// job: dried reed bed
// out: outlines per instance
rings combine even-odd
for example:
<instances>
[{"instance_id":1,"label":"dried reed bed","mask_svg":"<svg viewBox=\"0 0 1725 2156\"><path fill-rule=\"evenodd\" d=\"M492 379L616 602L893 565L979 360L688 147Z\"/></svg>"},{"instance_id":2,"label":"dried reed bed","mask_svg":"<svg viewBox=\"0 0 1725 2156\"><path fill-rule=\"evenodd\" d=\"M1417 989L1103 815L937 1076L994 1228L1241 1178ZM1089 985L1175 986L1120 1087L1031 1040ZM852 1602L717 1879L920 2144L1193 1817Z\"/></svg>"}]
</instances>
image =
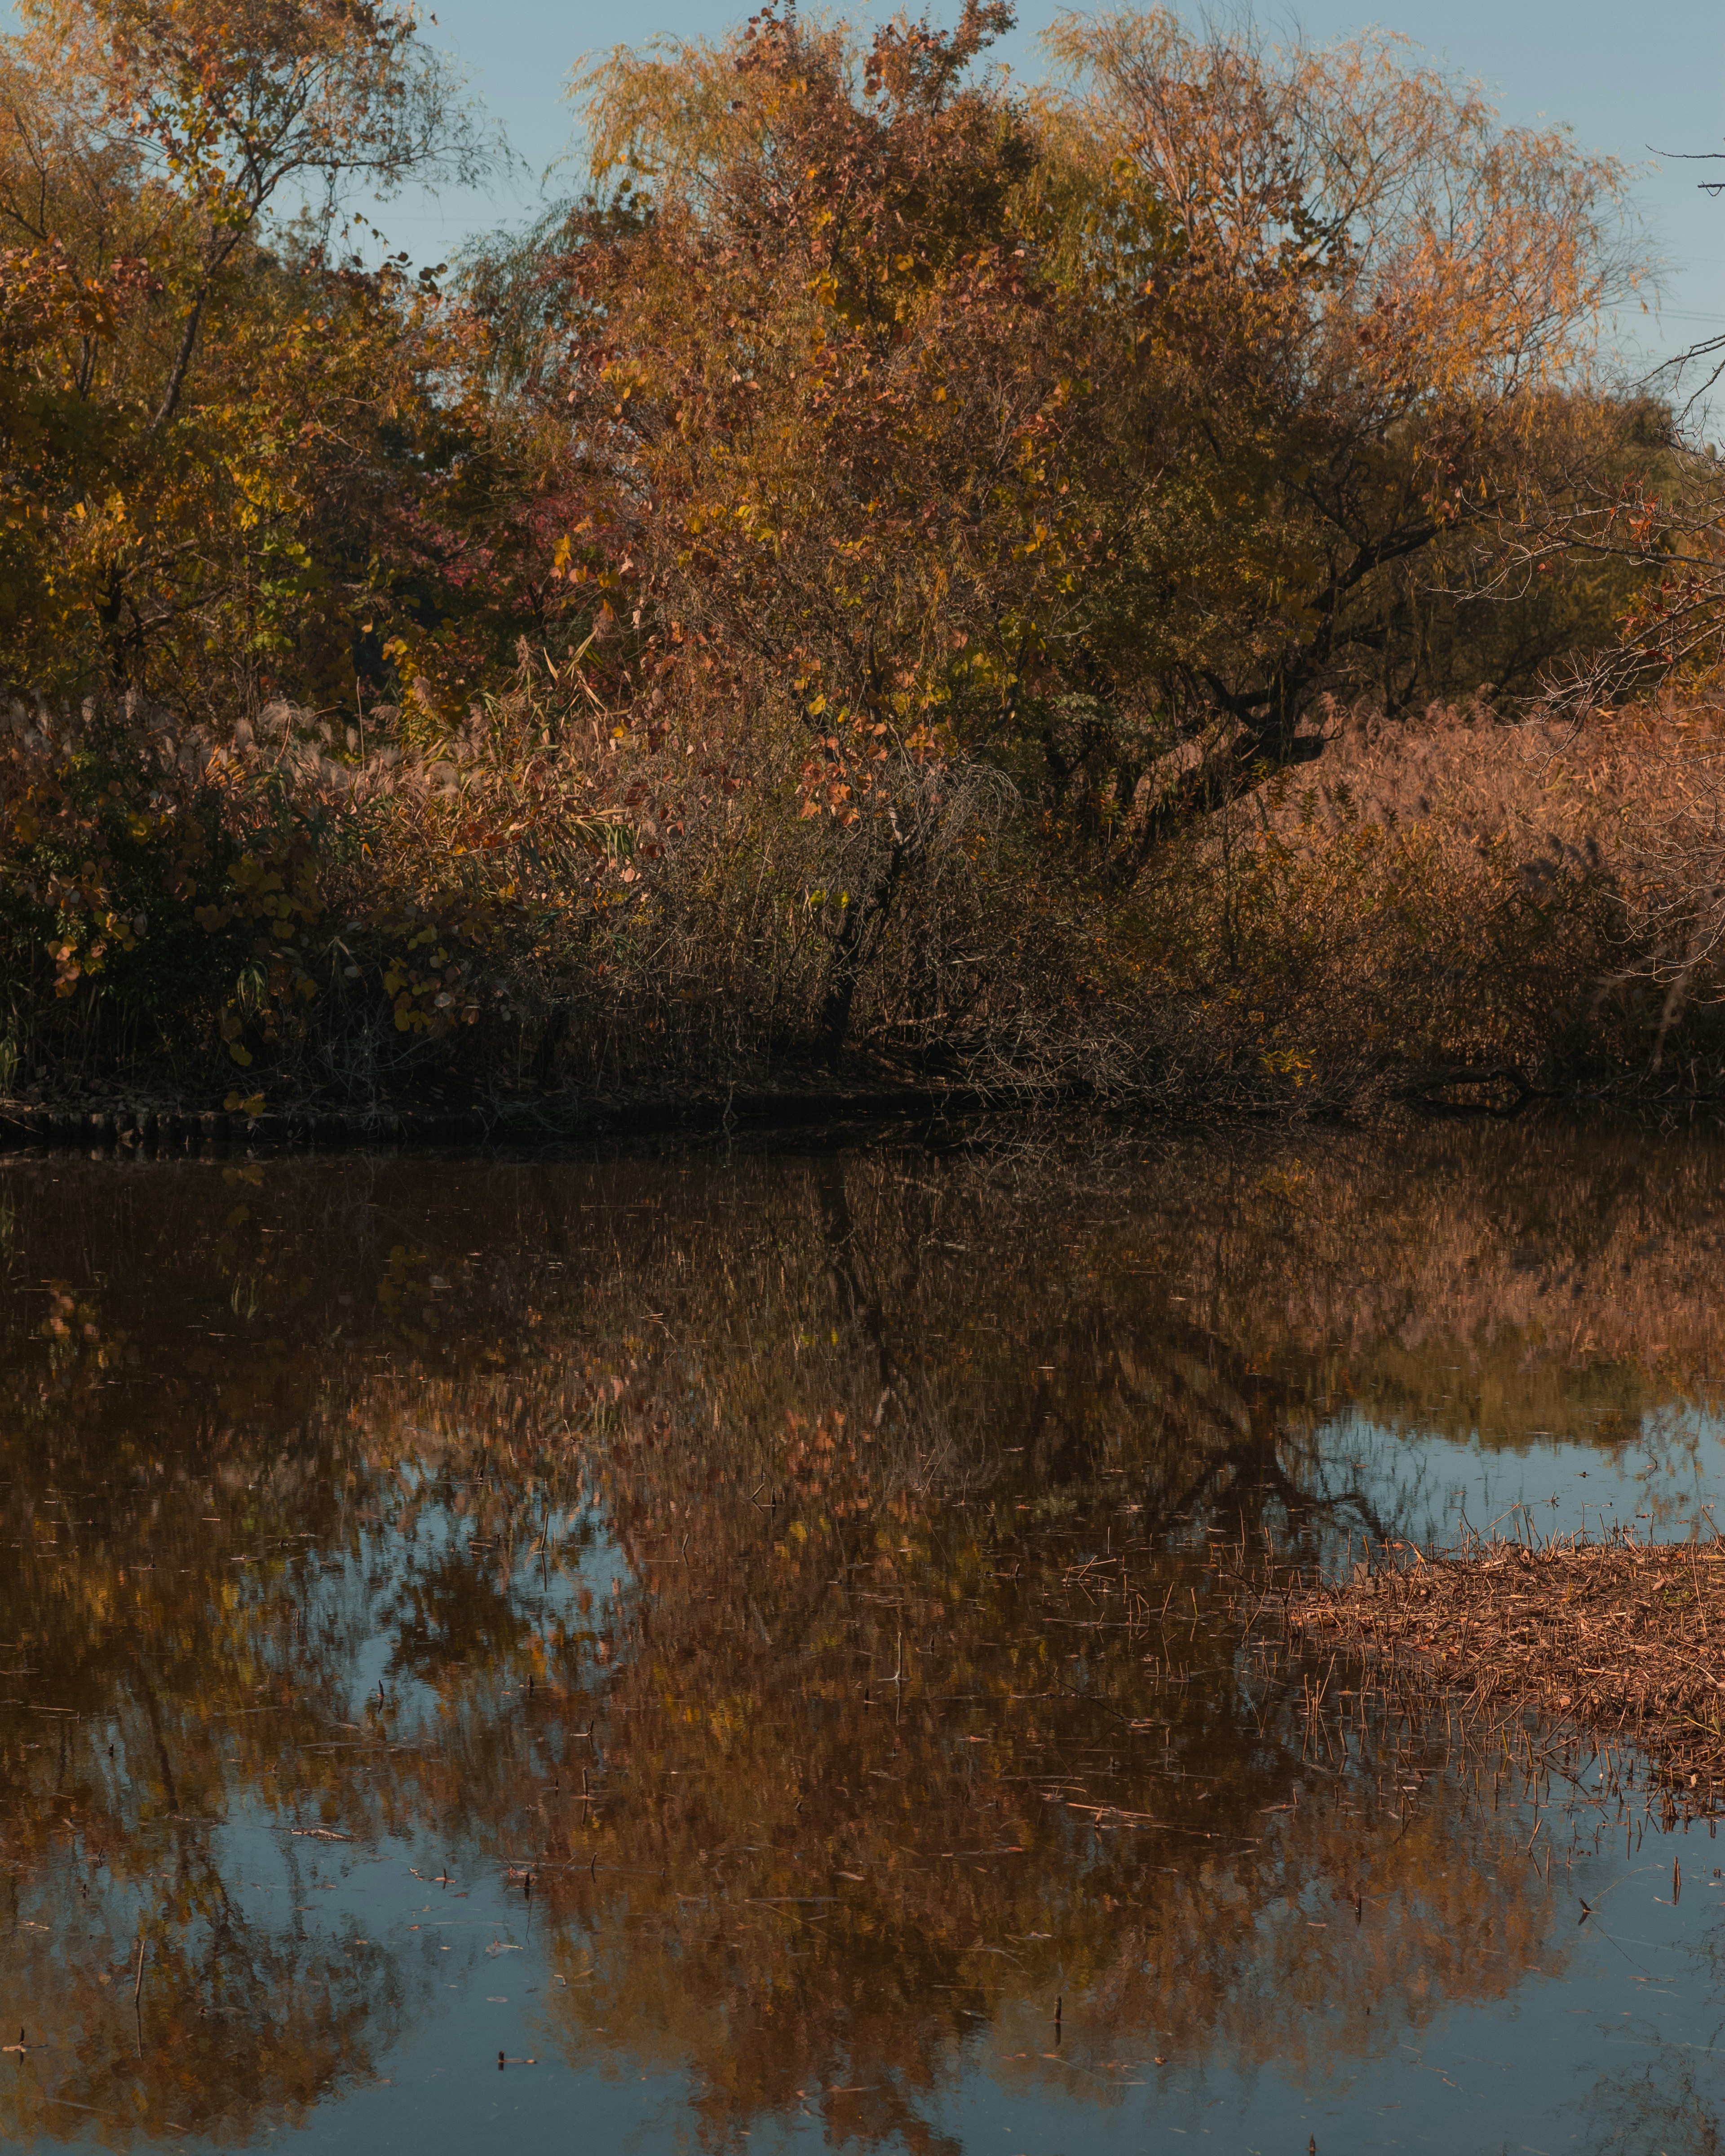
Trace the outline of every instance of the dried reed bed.
<instances>
[{"instance_id":1,"label":"dried reed bed","mask_svg":"<svg viewBox=\"0 0 1725 2156\"><path fill-rule=\"evenodd\" d=\"M1327 714L1324 751L1313 762L1266 792L1265 824L1292 849L1308 855L1362 823L1404 833L1428 827L1451 847L1481 852L1507 845L1523 857L1566 855L1575 865L1594 865L1621 845L1637 821L1660 810L1656 791L1665 776L1664 750L1676 741L1681 720L1674 706L1640 709L1579 724L1556 718L1510 724L1487 702L1433 706L1415 720L1389 720L1368 706Z\"/></svg>"},{"instance_id":2,"label":"dried reed bed","mask_svg":"<svg viewBox=\"0 0 1725 2156\"><path fill-rule=\"evenodd\" d=\"M1417 719L1391 721L1368 709L1325 713L1311 760L1214 815L1153 874L1161 933L1155 963L1189 1030L1188 1055L1203 1090L1276 1092L1290 1101L1345 1109L1387 1092L1420 1091L1455 1067L1510 1069L1532 1090L1710 1091L1725 1081L1718 951L1725 925L1725 798L1717 714L1710 702L1668 701L1577 723L1545 717L1511 723L1486 704L1434 707Z\"/></svg>"},{"instance_id":3,"label":"dried reed bed","mask_svg":"<svg viewBox=\"0 0 1725 2156\"><path fill-rule=\"evenodd\" d=\"M1630 976L1671 980L1684 970L1688 990L1718 990L1705 974L1725 924L1725 709L1714 696L1668 694L1644 705L1582 718L1539 716L1510 725L1486 702L1431 706L1414 724L1394 724L1368 707L1330 716L1331 737L1306 787L1284 786L1267 803L1266 827L1296 851L1312 855L1363 823L1406 842L1424 841L1453 873L1469 863L1515 873L1535 893L1562 889L1563 879L1609 877L1620 907L1620 956Z\"/></svg>"},{"instance_id":4,"label":"dried reed bed","mask_svg":"<svg viewBox=\"0 0 1725 2156\"><path fill-rule=\"evenodd\" d=\"M1406 1694L1457 1695L1462 1722L1482 1714L1490 1725L1535 1713L1609 1745L1634 1745L1685 1802L1711 1811L1725 1782L1725 1548L1643 1544L1623 1537L1599 1543L1573 1537L1544 1545L1496 1538L1456 1555L1429 1558L1418 1550L1388 1551L1384 1564L1357 1566L1348 1581L1294 1591L1285 1602L1287 1625L1310 1645L1394 1666Z\"/></svg>"}]
</instances>

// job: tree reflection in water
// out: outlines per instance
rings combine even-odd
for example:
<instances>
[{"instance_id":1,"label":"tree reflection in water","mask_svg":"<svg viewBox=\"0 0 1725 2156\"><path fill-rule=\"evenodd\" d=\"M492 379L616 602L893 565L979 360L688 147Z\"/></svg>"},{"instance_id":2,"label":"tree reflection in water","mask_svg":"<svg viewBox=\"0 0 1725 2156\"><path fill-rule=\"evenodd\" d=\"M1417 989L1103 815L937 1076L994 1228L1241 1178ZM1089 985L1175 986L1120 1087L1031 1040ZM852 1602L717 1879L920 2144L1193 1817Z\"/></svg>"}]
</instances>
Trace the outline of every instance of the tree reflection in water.
<instances>
[{"instance_id":1,"label":"tree reflection in water","mask_svg":"<svg viewBox=\"0 0 1725 2156\"><path fill-rule=\"evenodd\" d=\"M1346 1757L1316 1749L1299 1683L1265 1655L1243 1589L1402 1527L1392 1485L1335 1475L1321 1440L1339 1414L1525 1449L1543 1435L1680 1445L1712 1347L1717 1147L1574 1134L1435 1130L1398 1145L1127 1142L999 1155L894 1144L803 1155L564 1162L18 1163L3 1172L0 1815L15 1946L0 1975L0 2027L30 2037L0 2085L0 2133L133 2140L177 2129L239 2142L372 2075L448 1976L428 1935L338 1936L302 1902L343 1835L342 1860L434 1849L460 1870L511 1865L557 1972L543 2038L580 2065L686 2073L706 2138L813 2112L841 2140L941 2148L932 2098L963 2065L1103 2105L1137 2082L1259 2070L1342 2079L1455 2002L1497 2000L1568 1951L1513 1806L1476 1804L1443 1738L1360 1720Z\"/></svg>"}]
</instances>

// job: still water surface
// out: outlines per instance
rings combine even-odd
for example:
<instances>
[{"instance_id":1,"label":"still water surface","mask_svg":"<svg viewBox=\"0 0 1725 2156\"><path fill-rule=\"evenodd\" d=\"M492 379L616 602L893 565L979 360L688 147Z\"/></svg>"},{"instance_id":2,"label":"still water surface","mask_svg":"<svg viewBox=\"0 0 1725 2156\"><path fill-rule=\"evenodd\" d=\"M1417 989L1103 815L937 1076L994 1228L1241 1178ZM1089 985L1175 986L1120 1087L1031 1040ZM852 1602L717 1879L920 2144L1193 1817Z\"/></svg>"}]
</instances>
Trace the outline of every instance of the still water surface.
<instances>
[{"instance_id":1,"label":"still water surface","mask_svg":"<svg viewBox=\"0 0 1725 2156\"><path fill-rule=\"evenodd\" d=\"M849 2148L936 2156L1160 2149L1717 2151L1725 2110L1725 1855L1705 1819L1664 1829L1599 1787L1586 1748L1541 1785L1374 1707L1351 1672L1290 1661L1241 1573L1260 1584L1471 1525L1708 1537L1724 1486L1714 1373L1725 1365L1725 1147L1713 1136L1450 1126L1402 1137L945 1145L887 1142L562 1159L24 1160L0 1164L0 2135L6 2148L658 2151ZM1319 1733L1305 1706L1318 1684L1341 1718Z\"/></svg>"}]
</instances>

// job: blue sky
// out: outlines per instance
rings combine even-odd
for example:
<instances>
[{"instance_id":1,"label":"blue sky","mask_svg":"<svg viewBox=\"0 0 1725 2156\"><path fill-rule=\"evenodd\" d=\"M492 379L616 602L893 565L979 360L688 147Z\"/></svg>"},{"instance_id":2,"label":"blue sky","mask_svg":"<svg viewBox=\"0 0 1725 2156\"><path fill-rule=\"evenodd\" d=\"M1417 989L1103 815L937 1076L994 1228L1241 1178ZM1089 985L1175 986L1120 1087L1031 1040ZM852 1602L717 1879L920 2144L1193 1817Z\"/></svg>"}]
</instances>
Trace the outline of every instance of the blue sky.
<instances>
[{"instance_id":1,"label":"blue sky","mask_svg":"<svg viewBox=\"0 0 1725 2156\"><path fill-rule=\"evenodd\" d=\"M1584 146L1618 154L1639 167L1634 192L1654 249L1667 263L1661 321L1622 324L1626 340L1664 353L1725 328L1725 198L1702 195L1696 183L1710 171L1656 152L1725 151L1725 11L1717 0L1410 0L1363 9L1344 0L1309 0L1303 8L1260 7L1256 19L1276 35L1297 30L1317 42L1374 26L1407 35L1441 67L1483 83L1508 121L1564 122ZM534 178L493 198L451 194L436 203L417 197L389 205L379 219L395 243L431 261L449 256L473 231L527 217L539 197L534 181L572 148L574 116L563 95L571 69L582 54L663 35L715 35L748 13L755 0L729 8L711 0L439 0L428 37L458 60L491 116L503 125ZM1035 34L1056 11L1050 0L1023 0L1020 24L1004 51L1015 71L1031 76L1041 71ZM956 6L932 10L937 19L956 13ZM887 11L850 9L858 19Z\"/></svg>"}]
</instances>

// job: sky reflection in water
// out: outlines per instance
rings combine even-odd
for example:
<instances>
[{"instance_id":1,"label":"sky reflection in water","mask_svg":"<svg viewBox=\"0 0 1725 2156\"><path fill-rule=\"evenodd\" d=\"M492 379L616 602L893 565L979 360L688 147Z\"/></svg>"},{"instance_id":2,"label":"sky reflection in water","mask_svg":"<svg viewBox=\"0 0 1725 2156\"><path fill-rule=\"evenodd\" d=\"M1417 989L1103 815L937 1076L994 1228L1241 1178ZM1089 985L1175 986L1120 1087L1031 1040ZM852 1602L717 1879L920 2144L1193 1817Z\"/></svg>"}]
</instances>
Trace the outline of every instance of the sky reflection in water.
<instances>
[{"instance_id":1,"label":"sky reflection in water","mask_svg":"<svg viewBox=\"0 0 1725 2156\"><path fill-rule=\"evenodd\" d=\"M0 2142L8 2146L465 2150L496 2141L636 2150L842 2146L934 2155L1174 2147L1697 2151L1714 2148L1721 2102L1720 1850L1706 1821L1661 1835L1613 1803L1529 1810L1519 1778L1365 1711L1341 1751L1314 1743L1295 1672L1266 1653L1236 1584L1509 1516L1542 1536L1607 1517L1666 1538L1710 1532L1718 1476L1719 1143L1532 1127L1278 1142L1091 1139L1065 1148L907 1146L567 1160L33 1161L0 1167Z\"/></svg>"}]
</instances>

